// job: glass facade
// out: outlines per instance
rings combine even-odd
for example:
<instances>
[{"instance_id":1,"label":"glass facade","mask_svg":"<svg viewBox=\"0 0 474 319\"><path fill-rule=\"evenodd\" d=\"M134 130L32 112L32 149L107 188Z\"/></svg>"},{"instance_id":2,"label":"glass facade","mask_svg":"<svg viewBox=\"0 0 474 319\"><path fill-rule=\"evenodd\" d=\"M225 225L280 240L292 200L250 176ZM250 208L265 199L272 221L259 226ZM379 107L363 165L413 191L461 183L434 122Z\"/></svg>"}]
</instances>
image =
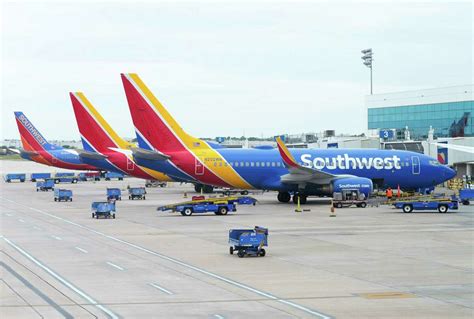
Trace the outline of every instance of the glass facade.
<instances>
[{"instance_id":1,"label":"glass facade","mask_svg":"<svg viewBox=\"0 0 474 319\"><path fill-rule=\"evenodd\" d=\"M474 101L461 101L459 102L454 102L427 104L400 106L373 108L368 108L368 129L396 129L398 136L402 136L406 126L408 128L411 138L418 139L427 138L428 132L431 125L434 128L434 137L447 137L474 136L474 125L473 121L474 113Z\"/></svg>"}]
</instances>

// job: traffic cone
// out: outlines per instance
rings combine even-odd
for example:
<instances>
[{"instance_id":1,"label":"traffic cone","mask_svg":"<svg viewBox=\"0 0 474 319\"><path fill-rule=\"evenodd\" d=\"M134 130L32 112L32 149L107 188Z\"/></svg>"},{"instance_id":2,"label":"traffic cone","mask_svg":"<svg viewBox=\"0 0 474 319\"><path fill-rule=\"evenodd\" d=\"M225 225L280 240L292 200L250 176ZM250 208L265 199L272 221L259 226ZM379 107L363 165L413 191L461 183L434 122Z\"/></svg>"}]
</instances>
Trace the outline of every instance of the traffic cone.
<instances>
[{"instance_id":1,"label":"traffic cone","mask_svg":"<svg viewBox=\"0 0 474 319\"><path fill-rule=\"evenodd\" d=\"M333 201L331 201L330 213L330 217L336 217L335 207L334 206Z\"/></svg>"},{"instance_id":2,"label":"traffic cone","mask_svg":"<svg viewBox=\"0 0 474 319\"><path fill-rule=\"evenodd\" d=\"M187 197L187 192L185 192L184 191L183 198L187 198L188 196Z\"/></svg>"}]
</instances>

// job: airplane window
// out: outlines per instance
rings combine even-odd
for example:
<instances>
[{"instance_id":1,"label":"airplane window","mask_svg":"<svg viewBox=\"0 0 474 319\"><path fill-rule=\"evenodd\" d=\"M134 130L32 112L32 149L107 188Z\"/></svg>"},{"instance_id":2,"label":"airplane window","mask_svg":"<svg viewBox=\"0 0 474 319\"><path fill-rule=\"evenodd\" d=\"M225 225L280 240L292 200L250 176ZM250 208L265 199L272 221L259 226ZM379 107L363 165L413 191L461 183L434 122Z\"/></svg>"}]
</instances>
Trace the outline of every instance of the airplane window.
<instances>
[{"instance_id":1,"label":"airplane window","mask_svg":"<svg viewBox=\"0 0 474 319\"><path fill-rule=\"evenodd\" d=\"M244 163L242 162L240 162L240 166L243 167L244 165Z\"/></svg>"},{"instance_id":2,"label":"airplane window","mask_svg":"<svg viewBox=\"0 0 474 319\"><path fill-rule=\"evenodd\" d=\"M272 162L271 165L273 167L275 167L275 162Z\"/></svg>"},{"instance_id":3,"label":"airplane window","mask_svg":"<svg viewBox=\"0 0 474 319\"><path fill-rule=\"evenodd\" d=\"M223 167L221 166L223 166L221 161L220 163L219 161L219 166Z\"/></svg>"},{"instance_id":4,"label":"airplane window","mask_svg":"<svg viewBox=\"0 0 474 319\"><path fill-rule=\"evenodd\" d=\"M249 166L249 162L245 162L245 166L248 167Z\"/></svg>"},{"instance_id":5,"label":"airplane window","mask_svg":"<svg viewBox=\"0 0 474 319\"><path fill-rule=\"evenodd\" d=\"M254 167L254 162L252 162L250 163L251 167Z\"/></svg>"},{"instance_id":6,"label":"airplane window","mask_svg":"<svg viewBox=\"0 0 474 319\"><path fill-rule=\"evenodd\" d=\"M239 165L239 163L237 162L235 162L235 167L238 167Z\"/></svg>"},{"instance_id":7,"label":"airplane window","mask_svg":"<svg viewBox=\"0 0 474 319\"><path fill-rule=\"evenodd\" d=\"M264 167L265 166L265 162L261 162L261 166Z\"/></svg>"},{"instance_id":8,"label":"airplane window","mask_svg":"<svg viewBox=\"0 0 474 319\"><path fill-rule=\"evenodd\" d=\"M266 162L266 166L269 167L270 167L270 162Z\"/></svg>"},{"instance_id":9,"label":"airplane window","mask_svg":"<svg viewBox=\"0 0 474 319\"><path fill-rule=\"evenodd\" d=\"M260 167L260 162L256 162L256 166L259 167Z\"/></svg>"},{"instance_id":10,"label":"airplane window","mask_svg":"<svg viewBox=\"0 0 474 319\"><path fill-rule=\"evenodd\" d=\"M214 162L214 166L216 167L217 166L217 162Z\"/></svg>"}]
</instances>

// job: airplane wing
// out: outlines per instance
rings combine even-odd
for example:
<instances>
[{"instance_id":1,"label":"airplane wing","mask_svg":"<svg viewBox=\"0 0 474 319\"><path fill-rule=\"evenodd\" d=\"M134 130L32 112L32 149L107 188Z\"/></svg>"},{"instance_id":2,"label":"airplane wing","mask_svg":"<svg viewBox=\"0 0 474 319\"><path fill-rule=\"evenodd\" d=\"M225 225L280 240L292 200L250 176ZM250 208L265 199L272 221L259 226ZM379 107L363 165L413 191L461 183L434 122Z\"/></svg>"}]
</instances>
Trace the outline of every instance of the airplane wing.
<instances>
[{"instance_id":1,"label":"airplane wing","mask_svg":"<svg viewBox=\"0 0 474 319\"><path fill-rule=\"evenodd\" d=\"M21 151L17 149L13 148L8 148L9 151L17 154L21 154Z\"/></svg>"},{"instance_id":2,"label":"airplane wing","mask_svg":"<svg viewBox=\"0 0 474 319\"><path fill-rule=\"evenodd\" d=\"M30 151L22 149L21 151L20 149L20 154L24 154L30 156L35 156L39 155L39 153L35 151Z\"/></svg>"},{"instance_id":3,"label":"airplane wing","mask_svg":"<svg viewBox=\"0 0 474 319\"><path fill-rule=\"evenodd\" d=\"M324 184L328 183L333 179L341 177L341 175L336 175L312 168L303 166L298 163L283 142L280 137L277 137L277 141L278 149L285 165L289 171L289 174L281 176L281 180L283 183L298 184L310 183L317 184Z\"/></svg>"}]
</instances>

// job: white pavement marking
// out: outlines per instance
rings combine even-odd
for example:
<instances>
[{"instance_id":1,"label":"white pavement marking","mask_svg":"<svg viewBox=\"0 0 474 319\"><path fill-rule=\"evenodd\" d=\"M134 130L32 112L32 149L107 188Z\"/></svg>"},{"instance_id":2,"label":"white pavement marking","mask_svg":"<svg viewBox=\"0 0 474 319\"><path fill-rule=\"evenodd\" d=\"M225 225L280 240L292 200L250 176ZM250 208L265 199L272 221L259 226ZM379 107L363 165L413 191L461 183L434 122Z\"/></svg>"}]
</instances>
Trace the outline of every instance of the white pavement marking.
<instances>
[{"instance_id":1,"label":"white pavement marking","mask_svg":"<svg viewBox=\"0 0 474 319\"><path fill-rule=\"evenodd\" d=\"M62 238L57 236L52 235L51 237L57 240L62 240Z\"/></svg>"},{"instance_id":2,"label":"white pavement marking","mask_svg":"<svg viewBox=\"0 0 474 319\"><path fill-rule=\"evenodd\" d=\"M84 253L88 253L88 251L79 247L75 247L76 249Z\"/></svg>"},{"instance_id":3,"label":"white pavement marking","mask_svg":"<svg viewBox=\"0 0 474 319\"><path fill-rule=\"evenodd\" d=\"M107 264L119 270L123 271L125 269L115 264L110 262L106 262Z\"/></svg>"},{"instance_id":4,"label":"white pavement marking","mask_svg":"<svg viewBox=\"0 0 474 319\"><path fill-rule=\"evenodd\" d=\"M46 266L39 261L37 259L21 248L5 237L3 238L8 244L14 248L19 252L37 265L59 281L64 285L72 290L89 302L105 313L110 317L114 319L118 319L119 317L107 308L99 304L90 296L75 286Z\"/></svg>"},{"instance_id":5,"label":"white pavement marking","mask_svg":"<svg viewBox=\"0 0 474 319\"><path fill-rule=\"evenodd\" d=\"M9 213L6 213L6 217L7 216L11 217L13 215Z\"/></svg>"},{"instance_id":6,"label":"white pavement marking","mask_svg":"<svg viewBox=\"0 0 474 319\"><path fill-rule=\"evenodd\" d=\"M149 285L167 294L172 295L174 294L170 291L158 285L153 283L149 283Z\"/></svg>"},{"instance_id":7,"label":"white pavement marking","mask_svg":"<svg viewBox=\"0 0 474 319\"><path fill-rule=\"evenodd\" d=\"M43 230L41 228L37 226L33 226L34 229L39 230Z\"/></svg>"},{"instance_id":8,"label":"white pavement marking","mask_svg":"<svg viewBox=\"0 0 474 319\"><path fill-rule=\"evenodd\" d=\"M217 314L215 314L214 317L220 319L225 319L225 317L221 315Z\"/></svg>"},{"instance_id":9,"label":"white pavement marking","mask_svg":"<svg viewBox=\"0 0 474 319\"><path fill-rule=\"evenodd\" d=\"M62 221L101 236L123 244L141 251L168 261L216 279L240 288L281 303L312 315L324 319L329 319L333 317L322 313L287 300L279 298L269 293L259 290L238 282L213 273L192 265L162 254L153 251L143 247L106 234L93 229L63 218L26 205L8 200L13 203L22 206L39 213Z\"/></svg>"},{"instance_id":10,"label":"white pavement marking","mask_svg":"<svg viewBox=\"0 0 474 319\"><path fill-rule=\"evenodd\" d=\"M24 223L25 223L25 220L21 219L18 219L19 222Z\"/></svg>"}]
</instances>

